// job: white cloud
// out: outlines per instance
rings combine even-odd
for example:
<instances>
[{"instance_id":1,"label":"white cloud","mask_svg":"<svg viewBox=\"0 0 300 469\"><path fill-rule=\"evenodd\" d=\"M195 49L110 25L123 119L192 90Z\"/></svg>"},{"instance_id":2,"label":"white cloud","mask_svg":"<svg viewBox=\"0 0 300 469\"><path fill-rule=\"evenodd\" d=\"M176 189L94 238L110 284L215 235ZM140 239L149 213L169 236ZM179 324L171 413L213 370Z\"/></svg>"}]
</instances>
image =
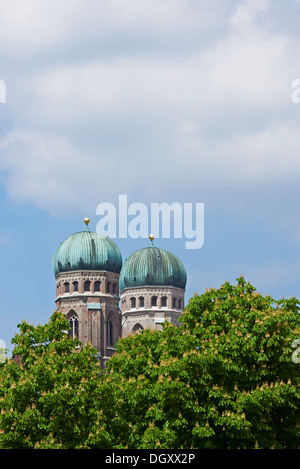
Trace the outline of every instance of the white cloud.
<instances>
[{"instance_id":1,"label":"white cloud","mask_svg":"<svg viewBox=\"0 0 300 469\"><path fill-rule=\"evenodd\" d=\"M226 6L230 0L222 0L224 5L220 6L218 0L210 0L209 4L213 8L207 8L207 1L194 2L190 0L85 0L54 0L50 2L46 0L0 0L0 49L2 56L18 56L43 60L47 54L55 54L58 58L63 52L65 58L69 61L71 57L84 57L94 51L94 54L113 52L114 48L129 52L140 46L135 41L147 44L151 39L151 48L157 43L158 47L162 43L168 44L171 38L175 40L179 33L184 42L189 39L189 32L201 34L217 22Z\"/></svg>"},{"instance_id":2,"label":"white cloud","mask_svg":"<svg viewBox=\"0 0 300 469\"><path fill-rule=\"evenodd\" d=\"M180 187L189 198L192 193L190 187L212 188L218 186L218 193L231 182L234 191L235 184L244 185L244 191L253 186L264 187L267 181L282 185L282 180L297 179L300 175L300 164L298 152L299 128L294 125L273 125L261 132L234 137L230 140L211 144L196 138L197 133L193 123L182 122L180 132L180 139L185 138L185 143L178 144L177 153L175 149L176 141L171 153L164 154L152 147L143 151L135 148L131 156L120 149L110 153L109 150L84 152L65 137L41 133L37 130L19 129L10 132L0 143L0 167L4 175L4 184L9 195L16 201L29 201L46 210L57 213L82 209L87 205L95 207L99 202L112 200L115 194L126 193L138 195L140 201L155 196L163 200L167 197L177 197ZM177 181L178 185L165 185L166 175L169 181ZM260 196L253 193L253 202ZM150 183L145 185L145 178Z\"/></svg>"},{"instance_id":3,"label":"white cloud","mask_svg":"<svg viewBox=\"0 0 300 469\"><path fill-rule=\"evenodd\" d=\"M10 132L0 141L1 156L0 163L1 169L6 175L5 180L5 184L7 191L13 200L20 201L33 201L39 206L46 209L51 209L65 200L71 203L72 191L71 191L74 174L74 169L77 165L78 155L64 139L56 136L48 138L42 135L36 130L24 129L17 129ZM67 185L64 181L64 174L68 173L69 178Z\"/></svg>"},{"instance_id":4,"label":"white cloud","mask_svg":"<svg viewBox=\"0 0 300 469\"><path fill-rule=\"evenodd\" d=\"M236 11L234 15L233 15L231 19L231 23L234 27L239 28L244 28L248 26L253 24L259 15L269 10L270 6L270 0L243 0L238 6Z\"/></svg>"},{"instance_id":5,"label":"white cloud","mask_svg":"<svg viewBox=\"0 0 300 469\"><path fill-rule=\"evenodd\" d=\"M203 142L199 142L199 148L211 157L211 165L215 164L215 171L219 175L219 179L222 175L229 181L237 181L252 184L283 181L296 178L300 176L299 144L299 126L292 122L276 123L272 124L267 128L261 131L233 136L230 140L218 142L216 146L204 148Z\"/></svg>"},{"instance_id":6,"label":"white cloud","mask_svg":"<svg viewBox=\"0 0 300 469\"><path fill-rule=\"evenodd\" d=\"M147 132L164 125L165 130L183 121L194 122L197 128L212 126L222 117L230 115L230 119L248 122L250 113L252 122L263 113L272 118L271 113L280 104L290 105L289 65L286 60L285 55L287 40L281 37L269 37L258 33L243 37L239 42L235 37L220 42L212 48L186 57L174 57L162 58L154 56L142 57L118 57L108 60L96 59L69 65L61 64L49 67L24 79L19 85L14 105L25 122L29 120L32 126L43 126L54 129L78 129L113 128L117 131L131 123L136 126L142 121Z\"/></svg>"},{"instance_id":7,"label":"white cloud","mask_svg":"<svg viewBox=\"0 0 300 469\"><path fill-rule=\"evenodd\" d=\"M54 46L59 47L59 44L68 36L70 25L70 16L72 13L72 7L76 9L81 2L78 0L65 0L63 3L56 0L49 2L46 0L28 0L24 1L20 0L12 0L8 2L1 0L0 5L1 16L0 17L0 49L2 55L19 55L27 57L39 53L47 53L48 49Z\"/></svg>"},{"instance_id":8,"label":"white cloud","mask_svg":"<svg viewBox=\"0 0 300 469\"><path fill-rule=\"evenodd\" d=\"M30 60L31 68L22 60L23 69L13 74L7 82L9 103L16 117L15 127L2 139L0 161L4 185L12 198L32 202L52 212L73 209L91 202L99 204L99 193L106 193L106 201L113 193L132 192L140 198L153 196L154 185L156 197L176 197L179 189L192 191L191 187L208 187L211 176L219 190L231 181L233 186L271 183L283 177L288 180L299 176L298 151L298 120L290 96L295 67L290 37L262 28L237 28L243 24L253 25L262 14L272 12L271 1L244 1L233 11L232 2L224 1L218 10L213 9L221 2L170 0L135 0L100 2L76 0L76 8L70 0L61 3L28 0L27 6L16 0L10 3L0 1L4 13L0 23L0 55L5 40L11 53L20 58L23 54L38 54L39 60ZM136 40L137 34L142 44L140 51ZM225 29L230 19L234 28ZM20 7L15 20L12 12Z\"/></svg>"},{"instance_id":9,"label":"white cloud","mask_svg":"<svg viewBox=\"0 0 300 469\"><path fill-rule=\"evenodd\" d=\"M86 153L75 147L66 137L50 134L44 134L35 129L16 129L9 132L5 137L0 140L0 171L5 175L3 179L5 187L11 199L17 202L32 202L41 209L57 214L64 213L76 213L88 206L93 208L105 198L113 197L116 186L122 190L122 182L126 169L126 160L122 159L122 155L116 156L112 153L91 152ZM132 179L129 174L125 179L128 184L133 183Z\"/></svg>"}]
</instances>

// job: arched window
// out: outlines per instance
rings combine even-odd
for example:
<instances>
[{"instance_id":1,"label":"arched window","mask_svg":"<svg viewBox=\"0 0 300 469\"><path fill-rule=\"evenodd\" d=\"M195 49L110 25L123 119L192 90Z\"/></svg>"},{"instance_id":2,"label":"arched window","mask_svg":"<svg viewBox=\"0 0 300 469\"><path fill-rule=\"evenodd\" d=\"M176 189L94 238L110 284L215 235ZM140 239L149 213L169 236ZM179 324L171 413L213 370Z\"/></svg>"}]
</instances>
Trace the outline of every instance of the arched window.
<instances>
[{"instance_id":1,"label":"arched window","mask_svg":"<svg viewBox=\"0 0 300 469\"><path fill-rule=\"evenodd\" d=\"M113 346L113 324L111 319L109 319L107 323L107 345L109 346Z\"/></svg>"},{"instance_id":2,"label":"arched window","mask_svg":"<svg viewBox=\"0 0 300 469\"><path fill-rule=\"evenodd\" d=\"M88 280L84 282L84 291L90 291L90 286L91 282Z\"/></svg>"},{"instance_id":3,"label":"arched window","mask_svg":"<svg viewBox=\"0 0 300 469\"><path fill-rule=\"evenodd\" d=\"M64 285L65 289L65 293L69 292L70 290L70 286L68 282L65 282Z\"/></svg>"},{"instance_id":4,"label":"arched window","mask_svg":"<svg viewBox=\"0 0 300 469\"><path fill-rule=\"evenodd\" d=\"M155 296L154 295L151 299L151 304L152 308L153 306L157 306L157 297Z\"/></svg>"},{"instance_id":5,"label":"arched window","mask_svg":"<svg viewBox=\"0 0 300 469\"><path fill-rule=\"evenodd\" d=\"M136 332L142 331L144 329L141 324L138 323L133 327L131 332L135 333Z\"/></svg>"},{"instance_id":6,"label":"arched window","mask_svg":"<svg viewBox=\"0 0 300 469\"><path fill-rule=\"evenodd\" d=\"M173 298L173 309L176 309L177 307L177 299L175 298Z\"/></svg>"},{"instance_id":7,"label":"arched window","mask_svg":"<svg viewBox=\"0 0 300 469\"><path fill-rule=\"evenodd\" d=\"M110 282L107 282L106 287L106 293L110 293Z\"/></svg>"},{"instance_id":8,"label":"arched window","mask_svg":"<svg viewBox=\"0 0 300 469\"><path fill-rule=\"evenodd\" d=\"M76 292L78 291L78 281L74 281L73 284L73 291Z\"/></svg>"},{"instance_id":9,"label":"arched window","mask_svg":"<svg viewBox=\"0 0 300 469\"><path fill-rule=\"evenodd\" d=\"M132 308L136 308L136 300L133 296L131 299L130 297L131 307Z\"/></svg>"},{"instance_id":10,"label":"arched window","mask_svg":"<svg viewBox=\"0 0 300 469\"><path fill-rule=\"evenodd\" d=\"M77 313L73 313L68 319L70 325L69 334L70 338L74 339L77 338L78 338L78 318L76 314Z\"/></svg>"},{"instance_id":11,"label":"arched window","mask_svg":"<svg viewBox=\"0 0 300 469\"><path fill-rule=\"evenodd\" d=\"M114 282L113 287L113 294L117 294L117 286Z\"/></svg>"},{"instance_id":12,"label":"arched window","mask_svg":"<svg viewBox=\"0 0 300 469\"><path fill-rule=\"evenodd\" d=\"M94 286L94 291L100 292L100 281L95 281Z\"/></svg>"},{"instance_id":13,"label":"arched window","mask_svg":"<svg viewBox=\"0 0 300 469\"><path fill-rule=\"evenodd\" d=\"M181 310L182 309L181 300L180 298L178 301L178 309Z\"/></svg>"},{"instance_id":14,"label":"arched window","mask_svg":"<svg viewBox=\"0 0 300 469\"><path fill-rule=\"evenodd\" d=\"M161 300L161 305L162 307L166 307L167 305L167 297L162 297Z\"/></svg>"},{"instance_id":15,"label":"arched window","mask_svg":"<svg viewBox=\"0 0 300 469\"><path fill-rule=\"evenodd\" d=\"M139 297L139 306L140 308L144 307L144 297L140 296L142 297Z\"/></svg>"}]
</instances>

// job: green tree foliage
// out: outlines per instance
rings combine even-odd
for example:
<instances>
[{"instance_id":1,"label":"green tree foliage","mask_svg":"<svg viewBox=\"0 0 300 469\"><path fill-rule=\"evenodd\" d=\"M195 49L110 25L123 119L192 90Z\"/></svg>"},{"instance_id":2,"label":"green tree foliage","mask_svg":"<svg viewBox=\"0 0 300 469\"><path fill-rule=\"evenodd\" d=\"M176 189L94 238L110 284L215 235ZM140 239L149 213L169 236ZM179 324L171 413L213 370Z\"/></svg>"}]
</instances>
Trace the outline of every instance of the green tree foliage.
<instances>
[{"instance_id":1,"label":"green tree foliage","mask_svg":"<svg viewBox=\"0 0 300 469\"><path fill-rule=\"evenodd\" d=\"M300 338L299 302L294 298L276 302L270 297L261 295L242 276L234 286L226 282L218 289L210 289L200 296L194 295L182 316L180 328L165 323L163 331L144 330L119 341L116 354L110 360L105 374L96 360L96 351L89 345L82 347L78 341L71 340L66 332L69 326L64 316L55 311L48 324L35 327L24 322L19 325L20 333L12 340L15 344L14 354L21 356L20 366L11 359L0 364L0 448L122 448L147 449L234 448L300 448L299 410L300 398L300 364L292 361L293 341Z\"/></svg>"},{"instance_id":2,"label":"green tree foliage","mask_svg":"<svg viewBox=\"0 0 300 469\"><path fill-rule=\"evenodd\" d=\"M104 448L110 445L110 436L106 430L101 410L101 396L99 392L101 388L102 373L95 355L95 350L89 345L79 349L80 343L76 340L70 339L66 331L69 327L68 322L62 314L56 311L47 325L35 327L24 322L18 325L20 332L12 341L15 345L14 354L22 357L19 365L12 359L0 365L0 448L68 448L93 447L94 433L97 437L97 444Z\"/></svg>"},{"instance_id":3,"label":"green tree foliage","mask_svg":"<svg viewBox=\"0 0 300 469\"><path fill-rule=\"evenodd\" d=\"M176 328L167 323L162 332L146 330L120 341L117 348L117 354L109 361L106 385L114 392L116 412L112 428L117 447L140 448L300 448L299 408L300 400L299 376L300 366L292 361L292 341L300 336L300 318L297 299L293 298L276 302L270 297L261 295L241 276L234 287L227 282L217 290L211 289L200 296L195 295L190 301L181 319L182 327Z\"/></svg>"}]
</instances>

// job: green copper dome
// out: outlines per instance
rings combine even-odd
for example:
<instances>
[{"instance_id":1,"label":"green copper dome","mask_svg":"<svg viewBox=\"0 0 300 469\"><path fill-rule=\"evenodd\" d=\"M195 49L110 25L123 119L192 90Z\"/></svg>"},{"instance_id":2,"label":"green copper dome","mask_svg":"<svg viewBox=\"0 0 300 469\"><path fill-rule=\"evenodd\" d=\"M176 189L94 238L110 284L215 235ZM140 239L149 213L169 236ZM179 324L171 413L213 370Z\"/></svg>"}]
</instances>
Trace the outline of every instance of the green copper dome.
<instances>
[{"instance_id":1,"label":"green copper dome","mask_svg":"<svg viewBox=\"0 0 300 469\"><path fill-rule=\"evenodd\" d=\"M121 271L119 283L120 291L127 288L142 286L171 286L185 289L187 278L186 271L183 264L175 255L168 251L152 246L150 247L141 249L135 252L125 261Z\"/></svg>"},{"instance_id":2,"label":"green copper dome","mask_svg":"<svg viewBox=\"0 0 300 469\"><path fill-rule=\"evenodd\" d=\"M70 235L59 247L54 254L53 261L53 269L55 276L59 273L68 271L87 270L108 271L116 273L120 273L122 266L122 258L120 250L111 239L87 230Z\"/></svg>"}]
</instances>

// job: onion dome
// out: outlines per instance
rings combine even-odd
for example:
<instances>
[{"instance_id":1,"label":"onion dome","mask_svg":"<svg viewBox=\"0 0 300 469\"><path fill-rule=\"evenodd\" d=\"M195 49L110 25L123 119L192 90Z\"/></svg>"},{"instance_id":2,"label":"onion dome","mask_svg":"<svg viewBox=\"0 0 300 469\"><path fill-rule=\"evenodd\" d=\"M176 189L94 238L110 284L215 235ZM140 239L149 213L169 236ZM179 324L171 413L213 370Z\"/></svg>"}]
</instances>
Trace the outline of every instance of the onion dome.
<instances>
[{"instance_id":1,"label":"onion dome","mask_svg":"<svg viewBox=\"0 0 300 469\"><path fill-rule=\"evenodd\" d=\"M120 251L116 244L109 238L98 234L98 233L90 231L88 227L89 219L85 219L87 230L75 233L68 237L57 249L53 258L53 269L55 276L61 272L86 270L105 271L120 273L122 266L122 256Z\"/></svg>"},{"instance_id":2,"label":"onion dome","mask_svg":"<svg viewBox=\"0 0 300 469\"><path fill-rule=\"evenodd\" d=\"M160 248L154 247L153 244L149 247L143 248L133 253L124 263L120 275L119 285L120 291L124 290L126 288L131 288L143 286L170 286L185 289L187 278L186 270L182 262L172 253L166 250ZM152 243L153 238L149 237Z\"/></svg>"}]
</instances>

